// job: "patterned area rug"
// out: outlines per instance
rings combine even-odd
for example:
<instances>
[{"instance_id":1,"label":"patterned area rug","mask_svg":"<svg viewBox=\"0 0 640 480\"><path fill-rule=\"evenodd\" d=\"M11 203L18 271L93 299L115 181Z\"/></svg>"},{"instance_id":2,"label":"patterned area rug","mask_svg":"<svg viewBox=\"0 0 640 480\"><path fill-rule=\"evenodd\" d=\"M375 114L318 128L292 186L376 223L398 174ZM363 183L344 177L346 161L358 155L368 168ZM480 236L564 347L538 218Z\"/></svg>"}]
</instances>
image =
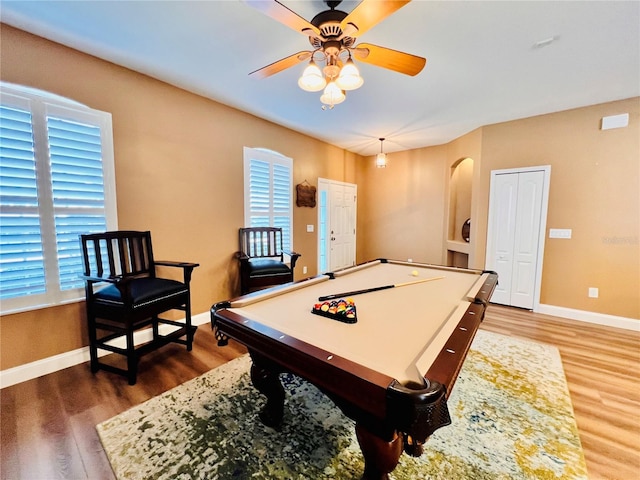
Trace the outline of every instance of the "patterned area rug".
<instances>
[{"instance_id":1,"label":"patterned area rug","mask_svg":"<svg viewBox=\"0 0 640 480\"><path fill-rule=\"evenodd\" d=\"M281 433L263 426L257 417L264 398L252 387L248 373L251 359L244 356L173 389L98 425L97 429L117 479L359 479L363 469L363 460L354 432L354 425L316 388L294 376L282 376L287 394L284 423ZM587 479L586 467L558 350L554 347L479 331L449 400L452 424L437 431L425 444L425 452L419 459L402 454L400 463L391 475L394 480L455 479Z\"/></svg>"}]
</instances>

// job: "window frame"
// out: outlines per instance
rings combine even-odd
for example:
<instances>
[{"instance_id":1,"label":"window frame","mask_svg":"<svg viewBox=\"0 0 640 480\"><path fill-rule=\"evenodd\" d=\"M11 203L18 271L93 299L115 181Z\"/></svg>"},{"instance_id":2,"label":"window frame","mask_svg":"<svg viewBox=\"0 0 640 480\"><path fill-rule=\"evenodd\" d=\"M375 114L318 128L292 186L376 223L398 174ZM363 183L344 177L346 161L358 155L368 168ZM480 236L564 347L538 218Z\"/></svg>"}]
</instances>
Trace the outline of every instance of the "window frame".
<instances>
[{"instance_id":1,"label":"window frame","mask_svg":"<svg viewBox=\"0 0 640 480\"><path fill-rule=\"evenodd\" d=\"M244 165L244 227L256 226L251 223L252 217L261 216L265 216L269 218L267 226L278 227L282 226L274 222L275 217L288 217L288 242L287 239L287 232L283 232L284 248L285 251L293 251L293 159L272 150L258 148L244 147L243 151ZM251 210L251 160L261 161L269 164L270 177L269 186L269 207L268 212ZM276 165L288 168L288 180L289 184L288 193L288 207L286 211L274 209L274 177L273 172Z\"/></svg>"},{"instance_id":2,"label":"window frame","mask_svg":"<svg viewBox=\"0 0 640 480\"><path fill-rule=\"evenodd\" d=\"M45 292L4 299L0 303L0 313L4 314L28 311L81 301L85 299L84 287L80 287L62 290L59 278L59 268L55 218L56 209L54 205L52 181L52 169L49 152L49 138L47 128L47 116L100 127L100 139L105 221L107 230L117 230L117 208L115 178L115 167L112 124L112 117L110 113L97 110L72 100L40 90L0 81L0 105L30 110L33 139L38 204L36 208L40 223L44 266ZM27 212L26 208L21 211L20 207L0 205L5 213L7 209L18 214Z\"/></svg>"}]
</instances>

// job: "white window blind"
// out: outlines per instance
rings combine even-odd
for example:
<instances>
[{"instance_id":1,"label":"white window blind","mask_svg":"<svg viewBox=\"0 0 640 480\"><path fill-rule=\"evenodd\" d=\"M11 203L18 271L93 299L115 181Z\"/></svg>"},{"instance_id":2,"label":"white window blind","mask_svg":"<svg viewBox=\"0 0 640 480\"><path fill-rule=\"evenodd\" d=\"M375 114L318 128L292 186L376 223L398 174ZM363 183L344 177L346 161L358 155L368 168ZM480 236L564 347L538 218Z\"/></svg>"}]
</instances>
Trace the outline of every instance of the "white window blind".
<instances>
[{"instance_id":1,"label":"white window blind","mask_svg":"<svg viewBox=\"0 0 640 480\"><path fill-rule=\"evenodd\" d=\"M0 298L2 313L51 305L84 298L83 283L77 276L83 272L78 234L117 228L111 123L111 116L65 99L1 84L0 89Z\"/></svg>"},{"instance_id":2,"label":"white window blind","mask_svg":"<svg viewBox=\"0 0 640 480\"><path fill-rule=\"evenodd\" d=\"M284 249L288 251L292 251L292 159L283 156L275 152L245 147L244 151L245 179L245 226L251 227L260 226L270 226L282 228Z\"/></svg>"}]
</instances>

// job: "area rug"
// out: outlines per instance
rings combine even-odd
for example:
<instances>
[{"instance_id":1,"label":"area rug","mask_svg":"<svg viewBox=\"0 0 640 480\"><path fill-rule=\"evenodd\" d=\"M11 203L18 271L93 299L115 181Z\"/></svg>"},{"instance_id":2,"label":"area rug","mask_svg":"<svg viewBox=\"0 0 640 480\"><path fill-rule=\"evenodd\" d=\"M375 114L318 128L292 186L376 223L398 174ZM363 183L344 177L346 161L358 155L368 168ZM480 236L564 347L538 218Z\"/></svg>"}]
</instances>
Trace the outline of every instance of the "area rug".
<instances>
[{"instance_id":1,"label":"area rug","mask_svg":"<svg viewBox=\"0 0 640 480\"><path fill-rule=\"evenodd\" d=\"M97 430L117 479L359 479L363 470L363 461L351 421L312 385L292 375L282 375L287 397L283 429L279 432L262 425L257 416L264 399L252 386L249 377L250 358L243 356L167 392L98 425ZM390 478L397 480L440 479L452 480L515 479L587 479L586 467L559 353L555 347L479 331L448 402L453 424L438 430L426 443L424 453L419 459L404 454Z\"/></svg>"}]
</instances>

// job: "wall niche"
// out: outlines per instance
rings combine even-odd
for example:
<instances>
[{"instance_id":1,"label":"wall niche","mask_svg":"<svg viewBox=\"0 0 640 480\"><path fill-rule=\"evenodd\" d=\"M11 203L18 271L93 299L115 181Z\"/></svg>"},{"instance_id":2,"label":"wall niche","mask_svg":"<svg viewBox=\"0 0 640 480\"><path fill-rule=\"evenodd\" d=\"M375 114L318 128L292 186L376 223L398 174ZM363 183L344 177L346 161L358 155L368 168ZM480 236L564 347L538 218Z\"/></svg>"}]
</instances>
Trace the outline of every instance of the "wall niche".
<instances>
[{"instance_id":1,"label":"wall niche","mask_svg":"<svg viewBox=\"0 0 640 480\"><path fill-rule=\"evenodd\" d=\"M447 265L458 267L468 268L468 258L471 244L474 240L468 235L471 212L472 185L474 162L472 158L464 158L452 165L449 186L449 208L447 242Z\"/></svg>"}]
</instances>

